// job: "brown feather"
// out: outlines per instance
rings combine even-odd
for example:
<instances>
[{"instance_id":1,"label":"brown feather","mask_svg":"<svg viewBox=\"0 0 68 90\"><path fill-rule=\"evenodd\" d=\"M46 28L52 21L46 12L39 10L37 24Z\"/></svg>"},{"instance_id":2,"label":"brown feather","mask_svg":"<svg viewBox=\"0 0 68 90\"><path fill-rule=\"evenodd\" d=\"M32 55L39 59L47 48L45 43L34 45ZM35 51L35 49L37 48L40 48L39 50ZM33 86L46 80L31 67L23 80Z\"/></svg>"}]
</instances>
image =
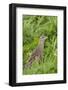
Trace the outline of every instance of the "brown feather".
<instances>
[{"instance_id":1,"label":"brown feather","mask_svg":"<svg viewBox=\"0 0 68 90\"><path fill-rule=\"evenodd\" d=\"M45 39L44 38L40 38L40 40L38 46L37 46L35 50L34 48L34 50L31 55L31 56L28 61L28 63L24 66L27 67L31 67L31 66L33 62L34 61L39 59L40 60L41 59L43 55L44 43Z\"/></svg>"}]
</instances>

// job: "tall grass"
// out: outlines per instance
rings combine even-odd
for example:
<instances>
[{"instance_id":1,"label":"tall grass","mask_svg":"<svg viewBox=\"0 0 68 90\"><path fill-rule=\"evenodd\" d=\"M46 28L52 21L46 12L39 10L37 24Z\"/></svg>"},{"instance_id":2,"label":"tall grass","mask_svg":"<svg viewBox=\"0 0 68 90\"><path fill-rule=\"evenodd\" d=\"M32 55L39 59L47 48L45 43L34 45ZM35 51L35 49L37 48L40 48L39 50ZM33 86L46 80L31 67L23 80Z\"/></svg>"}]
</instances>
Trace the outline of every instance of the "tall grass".
<instances>
[{"instance_id":1,"label":"tall grass","mask_svg":"<svg viewBox=\"0 0 68 90\"><path fill-rule=\"evenodd\" d=\"M48 38L45 42L44 48L44 52L43 59L42 59L40 64L36 61L33 62L31 68L24 68L22 67L23 74L27 75L34 74L46 74L57 73L57 16L39 16L35 15L37 16L28 15L24 15L22 21L23 19L22 27L23 25L23 33L22 35L24 39L23 42L22 46L23 50L23 60L22 58L23 62L23 66L28 63L29 57L30 57L32 52L37 46L39 41L39 37L42 35L47 36Z\"/></svg>"}]
</instances>

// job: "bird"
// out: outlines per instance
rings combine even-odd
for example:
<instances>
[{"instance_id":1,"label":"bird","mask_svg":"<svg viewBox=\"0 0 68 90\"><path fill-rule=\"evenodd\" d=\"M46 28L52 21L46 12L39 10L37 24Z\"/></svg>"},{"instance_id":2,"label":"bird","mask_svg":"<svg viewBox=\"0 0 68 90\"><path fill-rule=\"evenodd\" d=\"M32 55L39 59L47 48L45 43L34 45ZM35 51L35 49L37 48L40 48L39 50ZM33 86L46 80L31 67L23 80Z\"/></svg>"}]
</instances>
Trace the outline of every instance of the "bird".
<instances>
[{"instance_id":1,"label":"bird","mask_svg":"<svg viewBox=\"0 0 68 90\"><path fill-rule=\"evenodd\" d=\"M24 68L31 67L32 63L36 60L38 61L38 59L40 63L40 59L41 60L43 56L44 44L45 40L49 37L42 35L41 34L38 45L37 46L33 51L29 59L27 64L25 64Z\"/></svg>"}]
</instances>

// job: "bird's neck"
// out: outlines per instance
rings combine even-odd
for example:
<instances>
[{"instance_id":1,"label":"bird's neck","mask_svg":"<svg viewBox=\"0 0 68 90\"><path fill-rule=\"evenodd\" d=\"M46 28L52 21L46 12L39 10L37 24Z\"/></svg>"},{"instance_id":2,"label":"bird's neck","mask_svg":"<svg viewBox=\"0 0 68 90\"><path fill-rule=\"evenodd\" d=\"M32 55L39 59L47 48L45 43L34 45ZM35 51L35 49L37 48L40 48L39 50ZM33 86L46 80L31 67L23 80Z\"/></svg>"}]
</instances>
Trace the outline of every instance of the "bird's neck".
<instances>
[{"instance_id":1,"label":"bird's neck","mask_svg":"<svg viewBox=\"0 0 68 90\"><path fill-rule=\"evenodd\" d=\"M39 47L43 49L44 47L44 41L41 41L40 39L39 43Z\"/></svg>"}]
</instances>

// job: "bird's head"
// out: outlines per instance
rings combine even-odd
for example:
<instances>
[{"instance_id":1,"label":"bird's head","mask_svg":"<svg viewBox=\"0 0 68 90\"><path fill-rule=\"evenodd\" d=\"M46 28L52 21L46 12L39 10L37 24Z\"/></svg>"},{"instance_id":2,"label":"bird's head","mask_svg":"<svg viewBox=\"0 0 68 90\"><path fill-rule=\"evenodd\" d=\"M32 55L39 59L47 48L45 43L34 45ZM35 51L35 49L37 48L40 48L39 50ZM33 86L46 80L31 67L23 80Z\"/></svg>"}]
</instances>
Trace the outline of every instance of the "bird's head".
<instances>
[{"instance_id":1,"label":"bird's head","mask_svg":"<svg viewBox=\"0 0 68 90\"><path fill-rule=\"evenodd\" d=\"M43 35L41 37L40 35L40 39L41 41L45 41L48 37Z\"/></svg>"},{"instance_id":2,"label":"bird's head","mask_svg":"<svg viewBox=\"0 0 68 90\"><path fill-rule=\"evenodd\" d=\"M41 36L40 37L40 41L38 42L42 45L40 46L44 45L45 40L49 37L43 35Z\"/></svg>"}]
</instances>

